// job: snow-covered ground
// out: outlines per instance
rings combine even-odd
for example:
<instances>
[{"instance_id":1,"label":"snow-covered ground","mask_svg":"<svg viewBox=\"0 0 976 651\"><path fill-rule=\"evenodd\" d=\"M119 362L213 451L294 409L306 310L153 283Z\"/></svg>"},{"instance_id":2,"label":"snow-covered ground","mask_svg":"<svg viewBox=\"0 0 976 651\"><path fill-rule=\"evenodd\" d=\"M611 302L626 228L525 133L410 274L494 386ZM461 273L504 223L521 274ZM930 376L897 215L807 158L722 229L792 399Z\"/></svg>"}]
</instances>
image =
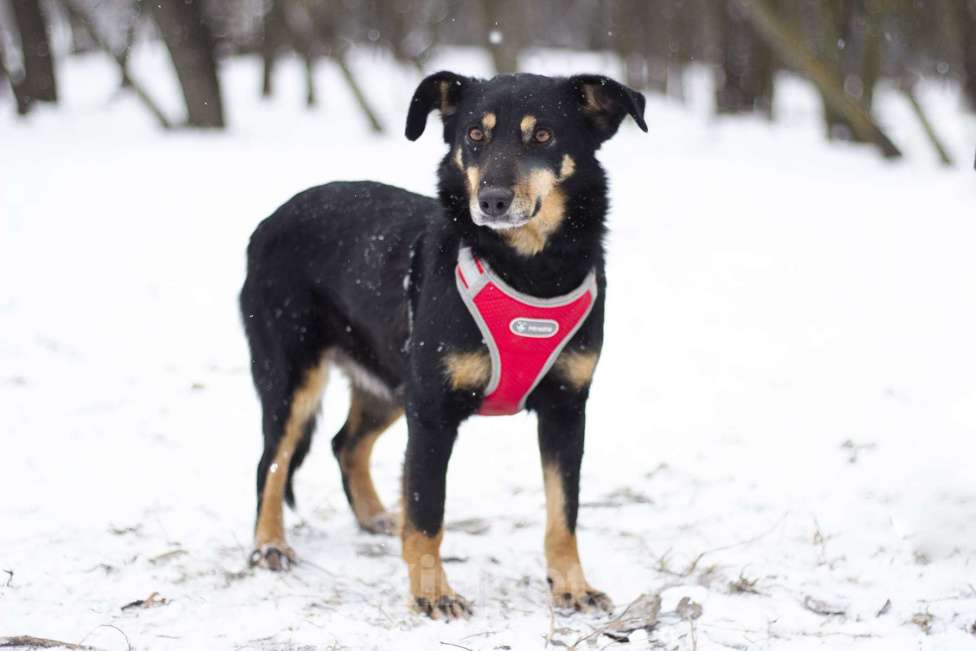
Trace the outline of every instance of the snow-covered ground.
<instances>
[{"instance_id":1,"label":"snow-covered ground","mask_svg":"<svg viewBox=\"0 0 976 651\"><path fill-rule=\"evenodd\" d=\"M865 147L826 145L821 137L816 96L800 80L782 80L777 122L710 117L706 75L690 75L686 103L649 97L647 136L628 124L602 154L612 180L607 342L590 402L579 536L589 578L621 607L644 593L662 595L662 616L653 632L632 635L634 649L976 649L976 298L976 179L971 168L976 129L951 88L928 84L922 97L961 165L939 169L906 103L892 92L881 93L882 116L909 158L890 164ZM348 511L327 441L345 418L346 394L340 378L327 391L322 428L297 482L300 513L290 519L289 536L303 563L287 575L246 569L254 505L254 469L260 449L259 414L235 303L247 237L257 222L297 190L328 180L372 178L431 193L441 146L436 128L414 144L401 137L405 109L418 75L362 52L355 62L389 129L386 137L370 136L336 70L320 67L320 108L304 110L298 65L283 66L276 100L259 102L257 61L232 62L224 71L232 127L225 134L160 133L132 97L112 97L116 72L98 56L68 61L63 72L64 106L16 122L6 94L0 109L0 635L30 634L109 649L540 649L572 645L607 621L598 616L550 616L542 557L543 492L532 418L476 419L465 425L450 468L445 553L452 582L478 609L465 623L433 623L407 611L405 571L395 541L360 533ZM375 477L387 503L395 504L405 429L400 422L376 446ZM134 69L173 114L180 105L163 51L141 51ZM537 72L619 71L611 59L548 52L527 62ZM484 73L488 62L474 53L453 50L433 66ZM683 596L701 604L702 616L691 623L674 612ZM167 603L150 608L120 608L155 592ZM606 648L612 640L593 636L578 648Z\"/></svg>"}]
</instances>

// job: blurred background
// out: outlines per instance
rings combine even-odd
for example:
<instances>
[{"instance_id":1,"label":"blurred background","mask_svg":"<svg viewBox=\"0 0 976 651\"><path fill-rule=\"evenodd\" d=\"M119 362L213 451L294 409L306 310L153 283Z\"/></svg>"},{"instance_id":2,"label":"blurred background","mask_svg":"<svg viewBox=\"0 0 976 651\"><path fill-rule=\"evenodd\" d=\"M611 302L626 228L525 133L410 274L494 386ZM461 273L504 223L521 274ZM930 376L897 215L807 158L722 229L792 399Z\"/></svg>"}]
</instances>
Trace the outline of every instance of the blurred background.
<instances>
[{"instance_id":1,"label":"blurred background","mask_svg":"<svg viewBox=\"0 0 976 651\"><path fill-rule=\"evenodd\" d=\"M525 70L526 53L543 47L615 55L622 79L633 88L682 100L686 93L684 72L691 65L705 65L712 77L713 110L719 114L757 114L774 121L778 74L787 70L813 82L823 105L823 134L828 139L872 143L886 158L903 155L875 116L874 100L877 84L887 82L905 97L938 158L948 164L951 155L914 89L921 78L958 86L965 111L976 112L976 0L532 0L197 0L149 2L138 0L8 0L0 3L0 95L13 94L12 108L24 116L40 104L57 104L68 57L97 51L117 64L119 85L134 93L161 128L225 128L228 98L222 88L219 69L236 57L260 57L263 74L252 92L266 98L278 93L277 64L284 55L296 55L305 65L305 101L312 108L332 89L319 87L315 67L336 66L370 128L377 133L387 129L361 79L369 72L349 63L352 47L385 53L398 62L424 72L440 49L456 46L481 48L497 74ZM165 44L182 93L186 113L165 111L129 67L131 50L159 41Z\"/></svg>"},{"instance_id":2,"label":"blurred background","mask_svg":"<svg viewBox=\"0 0 976 651\"><path fill-rule=\"evenodd\" d=\"M416 143L403 137L406 108L422 76L443 68L478 77L516 70L563 75L585 72L609 75L647 93L646 134L628 120L598 154L609 176L607 335L588 408L580 538L589 578L622 607L643 593L662 595L662 623L644 638L667 649L852 649L859 651L972 648L976 626L976 494L971 461L976 455L976 181L976 0L205 0L0 0L0 460L0 636L24 633L109 649L518 649L573 647L599 623L586 617L551 620L542 551L544 502L533 416L470 420L451 459L445 547L453 585L479 607L470 622L431 627L409 614L399 544L362 534L354 526L328 442L349 413L343 376L330 380L312 453L296 478L299 510L287 513L288 536L303 562L295 573L275 575L247 568L254 518L254 468L261 451L261 420L237 303L249 237L259 222L303 188L339 179L372 179L430 195L445 148L434 116ZM401 421L377 442L372 462L378 491L388 505L397 504L406 432ZM673 614L686 596L705 609L693 624Z\"/></svg>"}]
</instances>

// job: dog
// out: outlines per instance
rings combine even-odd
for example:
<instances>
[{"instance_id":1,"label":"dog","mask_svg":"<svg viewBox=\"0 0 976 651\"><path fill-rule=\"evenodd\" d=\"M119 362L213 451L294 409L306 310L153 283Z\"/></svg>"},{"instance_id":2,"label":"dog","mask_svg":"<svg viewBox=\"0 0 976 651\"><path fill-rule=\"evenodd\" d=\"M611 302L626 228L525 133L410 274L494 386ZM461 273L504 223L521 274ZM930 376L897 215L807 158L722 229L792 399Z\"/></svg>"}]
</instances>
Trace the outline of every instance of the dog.
<instances>
[{"instance_id":1,"label":"dog","mask_svg":"<svg viewBox=\"0 0 976 651\"><path fill-rule=\"evenodd\" d=\"M557 609L612 611L612 600L586 582L575 535L587 395L603 342L607 179L595 153L629 115L645 133L643 94L598 74L556 78L527 74L501 75L485 81L445 71L425 77L414 93L405 123L408 140L420 138L432 111L440 112L447 151L438 168L438 200L375 182L334 182L307 190L290 199L257 227L247 247L247 275L239 299L250 351L253 380L262 405L264 449L257 468L257 515L252 565L287 570L297 559L285 539L282 501L294 506L293 477L309 450L329 366L346 371L352 386L348 419L331 441L349 503L360 528L373 533L400 533L413 606L433 618L467 617L472 606L448 584L439 553L443 532L446 473L459 425L474 414L504 414L526 409L536 413L546 499L545 554L549 587ZM402 477L401 520L387 513L372 483L368 462L375 440L403 414L407 418L408 438Z\"/></svg>"}]
</instances>

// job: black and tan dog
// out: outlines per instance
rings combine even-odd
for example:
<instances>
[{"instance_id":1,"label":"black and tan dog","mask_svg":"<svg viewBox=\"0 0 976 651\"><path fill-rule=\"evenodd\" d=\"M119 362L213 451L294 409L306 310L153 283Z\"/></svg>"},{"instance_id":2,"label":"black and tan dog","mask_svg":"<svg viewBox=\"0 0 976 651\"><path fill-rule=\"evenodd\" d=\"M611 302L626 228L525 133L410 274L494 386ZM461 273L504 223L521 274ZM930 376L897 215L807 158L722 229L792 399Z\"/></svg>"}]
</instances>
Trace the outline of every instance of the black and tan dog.
<instances>
[{"instance_id":1,"label":"black and tan dog","mask_svg":"<svg viewBox=\"0 0 976 651\"><path fill-rule=\"evenodd\" d=\"M457 617L470 613L470 605L449 586L440 560L447 466L460 423L478 411L492 372L493 358L455 283L460 247L468 247L514 290L543 299L564 295L594 276L597 289L591 311L525 399L525 408L536 413L547 504L545 547L549 581L556 606L571 609L612 608L609 598L586 583L575 538L586 401L603 339L605 274L603 244L607 206L606 177L594 154L629 114L644 131L644 96L606 77L587 75L559 79L518 73L482 81L442 71L423 80L411 101L405 135L413 141L423 133L429 112L439 110L448 151L439 167L439 200L369 181L332 183L299 193L258 226L249 243L247 277L239 299L252 357L252 374L263 408L264 451L257 470L258 514L252 563L278 570L288 568L295 559L283 533L282 500L294 505L292 477L309 450L328 366L346 370L352 384L351 407L345 424L332 441L348 499L360 527L372 532L391 532L396 526L376 494L368 466L374 440L403 413L409 432L402 481L402 552L407 564L413 603L432 617Z\"/></svg>"}]
</instances>

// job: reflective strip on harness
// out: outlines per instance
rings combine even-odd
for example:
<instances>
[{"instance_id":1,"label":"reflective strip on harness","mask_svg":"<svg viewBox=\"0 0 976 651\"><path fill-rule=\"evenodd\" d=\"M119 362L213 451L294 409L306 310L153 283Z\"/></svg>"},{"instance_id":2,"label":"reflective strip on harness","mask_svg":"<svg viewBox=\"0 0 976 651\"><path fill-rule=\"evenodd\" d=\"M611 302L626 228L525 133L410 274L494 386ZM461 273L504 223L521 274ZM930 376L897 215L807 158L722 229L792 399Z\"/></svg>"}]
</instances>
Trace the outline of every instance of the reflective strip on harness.
<instances>
[{"instance_id":1,"label":"reflective strip on harness","mask_svg":"<svg viewBox=\"0 0 976 651\"><path fill-rule=\"evenodd\" d=\"M485 415L508 415L522 411L528 396L549 370L560 353L588 316L597 297L596 275L592 270L579 287L566 295L548 299L532 297L517 291L506 284L482 261L475 258L468 247L461 247L456 270L456 284L461 297L479 328L488 347L491 361L491 374L479 413Z\"/></svg>"}]
</instances>

